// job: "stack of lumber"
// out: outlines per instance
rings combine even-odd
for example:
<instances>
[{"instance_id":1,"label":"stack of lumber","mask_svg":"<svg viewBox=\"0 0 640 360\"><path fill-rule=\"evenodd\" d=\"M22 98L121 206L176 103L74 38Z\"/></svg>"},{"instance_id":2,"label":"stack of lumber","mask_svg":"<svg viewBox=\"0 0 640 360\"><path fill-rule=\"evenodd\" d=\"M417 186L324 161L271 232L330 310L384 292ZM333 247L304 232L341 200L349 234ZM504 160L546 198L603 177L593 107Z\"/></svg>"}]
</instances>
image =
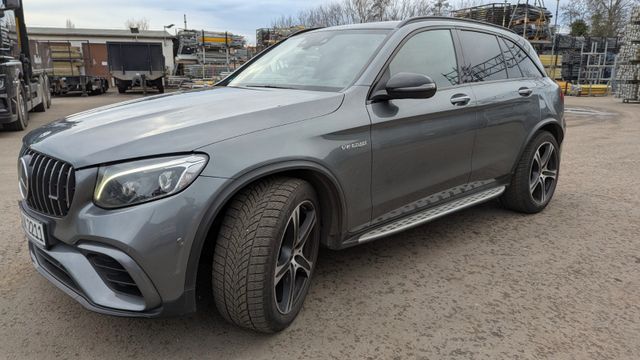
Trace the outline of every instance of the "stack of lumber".
<instances>
[{"instance_id":1,"label":"stack of lumber","mask_svg":"<svg viewBox=\"0 0 640 360\"><path fill-rule=\"evenodd\" d=\"M453 17L466 18L483 21L510 28L520 35L530 40L543 41L551 41L550 22L552 15L550 11L543 7L525 4L491 3L452 11Z\"/></svg>"},{"instance_id":2,"label":"stack of lumber","mask_svg":"<svg viewBox=\"0 0 640 360\"><path fill-rule=\"evenodd\" d=\"M623 102L636 101L640 101L640 88L639 90L640 79L640 7L636 7L632 10L631 21L626 25L622 41L623 44L617 57L617 65L615 73L616 74L617 88L616 96L622 98Z\"/></svg>"},{"instance_id":3,"label":"stack of lumber","mask_svg":"<svg viewBox=\"0 0 640 360\"><path fill-rule=\"evenodd\" d=\"M49 44L51 58L53 65L53 76L75 76L83 74L84 60L82 49L78 46L73 46L70 44Z\"/></svg>"}]
</instances>

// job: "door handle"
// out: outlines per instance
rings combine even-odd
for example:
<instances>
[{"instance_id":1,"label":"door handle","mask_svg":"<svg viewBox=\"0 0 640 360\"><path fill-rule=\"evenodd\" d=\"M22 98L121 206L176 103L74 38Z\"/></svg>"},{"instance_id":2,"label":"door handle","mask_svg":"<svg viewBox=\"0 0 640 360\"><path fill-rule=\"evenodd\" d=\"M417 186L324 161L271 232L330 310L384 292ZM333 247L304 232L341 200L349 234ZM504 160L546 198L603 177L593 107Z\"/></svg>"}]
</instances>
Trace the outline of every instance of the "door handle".
<instances>
[{"instance_id":1,"label":"door handle","mask_svg":"<svg viewBox=\"0 0 640 360\"><path fill-rule=\"evenodd\" d=\"M467 105L470 101L471 99L468 95L464 94L456 94L452 96L450 100L453 105L459 106L463 106Z\"/></svg>"},{"instance_id":2,"label":"door handle","mask_svg":"<svg viewBox=\"0 0 640 360\"><path fill-rule=\"evenodd\" d=\"M523 87L518 90L519 95L524 96L528 96L532 94L533 90L529 88Z\"/></svg>"}]
</instances>

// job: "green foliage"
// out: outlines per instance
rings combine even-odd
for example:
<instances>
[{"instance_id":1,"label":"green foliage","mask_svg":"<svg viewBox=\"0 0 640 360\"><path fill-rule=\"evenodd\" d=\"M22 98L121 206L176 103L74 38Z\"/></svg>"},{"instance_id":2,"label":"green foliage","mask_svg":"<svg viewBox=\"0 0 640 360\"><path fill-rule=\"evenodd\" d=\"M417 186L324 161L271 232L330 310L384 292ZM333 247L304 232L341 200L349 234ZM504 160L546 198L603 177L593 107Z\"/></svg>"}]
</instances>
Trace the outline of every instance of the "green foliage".
<instances>
[{"instance_id":1,"label":"green foliage","mask_svg":"<svg viewBox=\"0 0 640 360\"><path fill-rule=\"evenodd\" d=\"M573 21L570 25L571 30L570 34L574 36L585 36L589 34L589 27L585 21L581 19L580 19Z\"/></svg>"}]
</instances>

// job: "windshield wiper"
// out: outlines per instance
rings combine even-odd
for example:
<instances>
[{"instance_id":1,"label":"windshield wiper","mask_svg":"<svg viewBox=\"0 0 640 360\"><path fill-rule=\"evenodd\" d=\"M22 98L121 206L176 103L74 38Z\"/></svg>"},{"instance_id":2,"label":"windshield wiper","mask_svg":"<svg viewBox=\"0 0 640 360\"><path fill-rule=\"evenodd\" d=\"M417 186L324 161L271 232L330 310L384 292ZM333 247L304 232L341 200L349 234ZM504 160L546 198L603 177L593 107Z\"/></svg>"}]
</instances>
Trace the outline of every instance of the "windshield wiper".
<instances>
[{"instance_id":1,"label":"windshield wiper","mask_svg":"<svg viewBox=\"0 0 640 360\"><path fill-rule=\"evenodd\" d=\"M244 85L247 87L252 87L265 88L282 89L294 89L290 87L289 87L273 85Z\"/></svg>"}]
</instances>

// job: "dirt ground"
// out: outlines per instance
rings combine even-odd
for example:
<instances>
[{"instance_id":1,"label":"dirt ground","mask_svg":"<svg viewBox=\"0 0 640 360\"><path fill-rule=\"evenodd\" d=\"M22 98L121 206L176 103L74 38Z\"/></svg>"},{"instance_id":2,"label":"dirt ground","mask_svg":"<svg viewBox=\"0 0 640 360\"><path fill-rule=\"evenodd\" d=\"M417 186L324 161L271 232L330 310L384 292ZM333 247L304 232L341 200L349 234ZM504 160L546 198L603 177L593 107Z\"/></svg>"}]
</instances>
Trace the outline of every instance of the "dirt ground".
<instances>
[{"instance_id":1,"label":"dirt ground","mask_svg":"<svg viewBox=\"0 0 640 360\"><path fill-rule=\"evenodd\" d=\"M566 98L568 131L564 145L560 178L555 197L545 212L530 217L501 209L495 201L469 209L398 235L340 252L322 251L314 282L301 314L289 329L276 335L262 335L241 330L225 323L214 309L203 309L188 317L165 319L133 319L109 317L87 311L40 276L31 265L19 223L16 159L24 133L0 132L0 210L3 216L0 228L0 358L110 358L323 359L497 359L640 359L640 106L609 98ZM53 107L45 114L32 114L30 129L71 113L137 96L110 94L86 98L74 97L55 98Z\"/></svg>"}]
</instances>

